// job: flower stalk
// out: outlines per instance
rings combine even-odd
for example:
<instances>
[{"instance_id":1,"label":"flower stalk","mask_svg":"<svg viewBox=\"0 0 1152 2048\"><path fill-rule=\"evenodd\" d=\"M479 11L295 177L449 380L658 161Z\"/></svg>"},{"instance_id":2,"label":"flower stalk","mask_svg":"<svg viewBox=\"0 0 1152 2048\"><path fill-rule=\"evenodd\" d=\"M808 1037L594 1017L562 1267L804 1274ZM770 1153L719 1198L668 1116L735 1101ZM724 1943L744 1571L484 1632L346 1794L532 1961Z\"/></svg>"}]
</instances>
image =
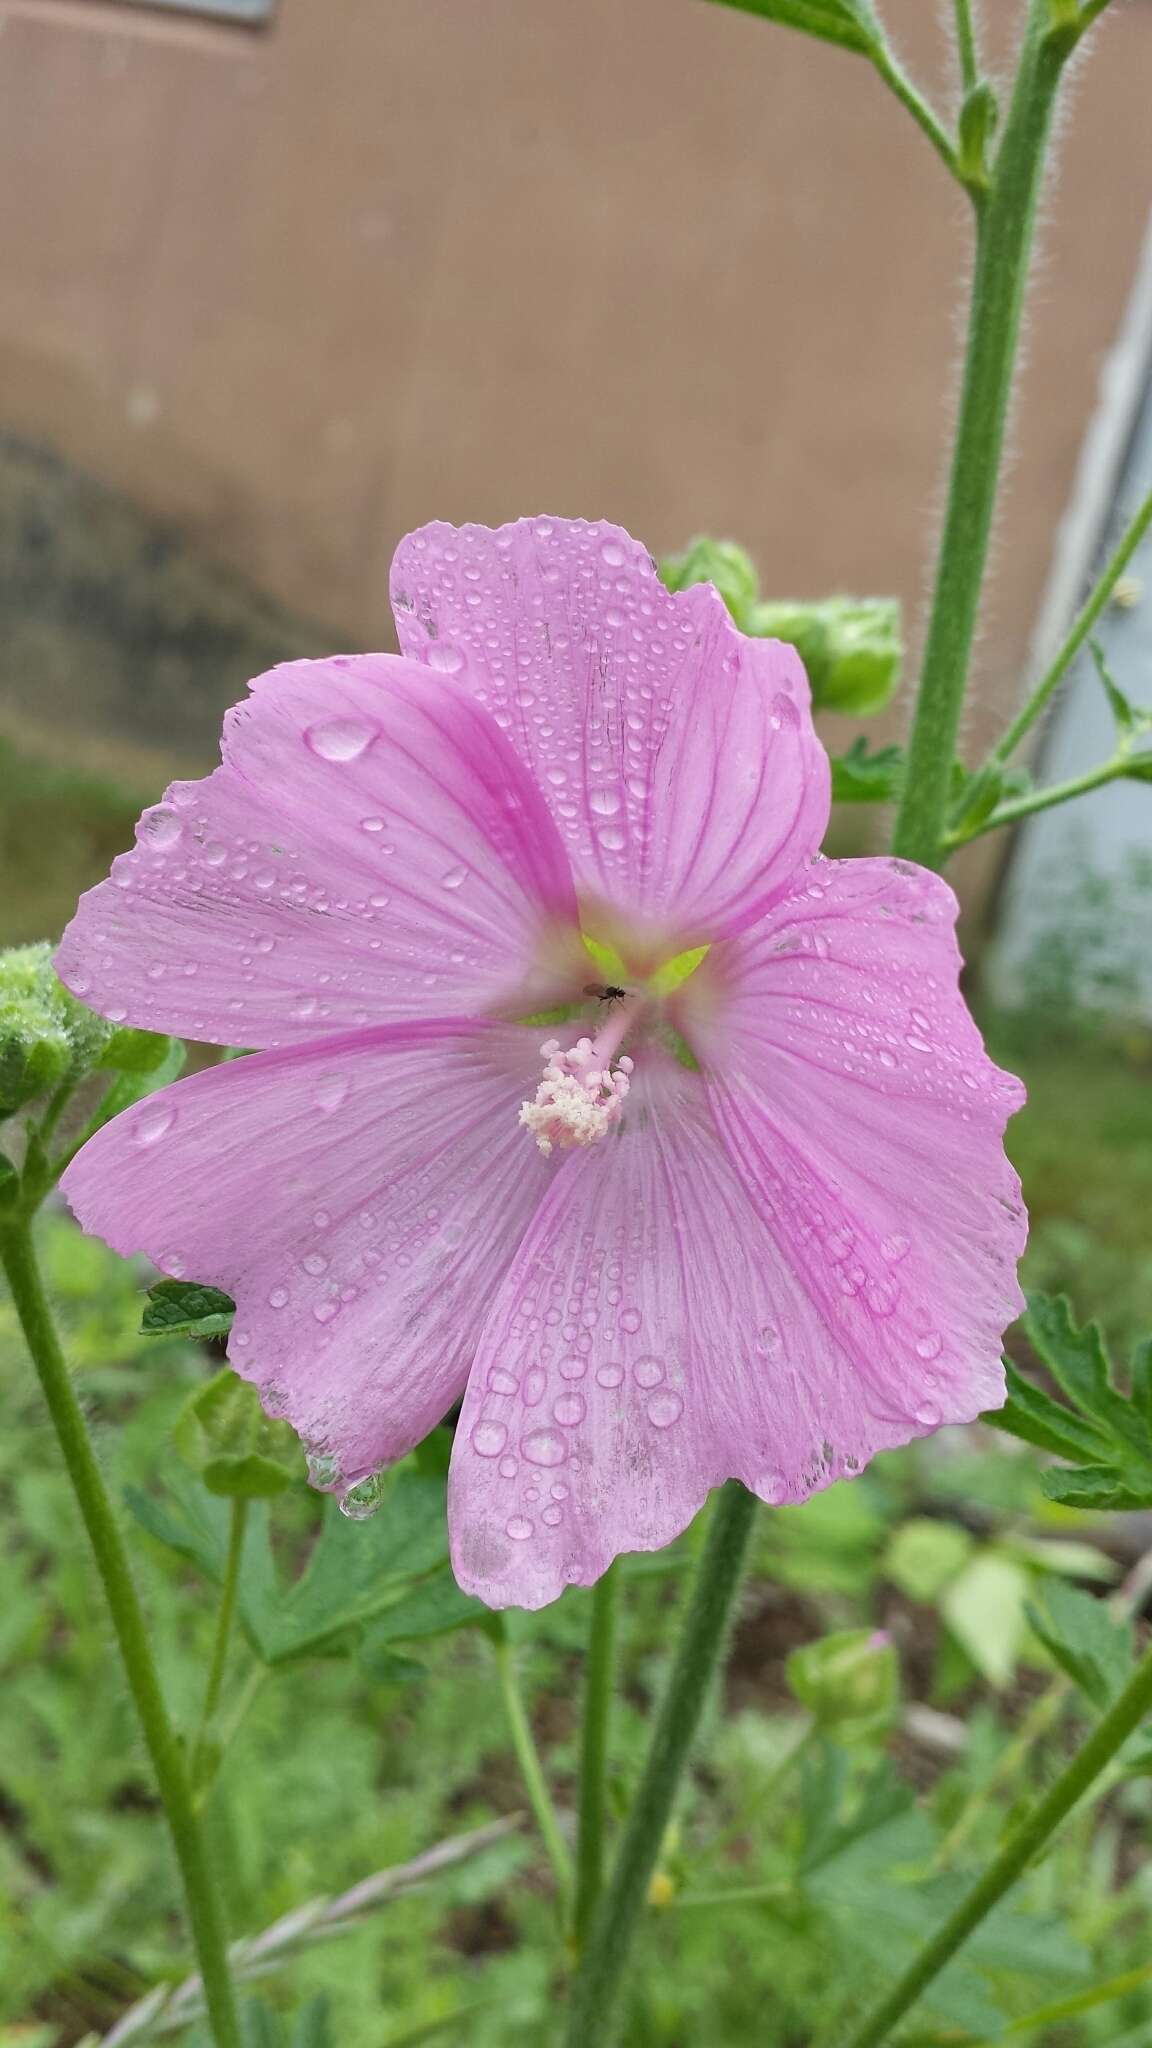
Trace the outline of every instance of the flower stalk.
<instances>
[{"instance_id":1,"label":"flower stalk","mask_svg":"<svg viewBox=\"0 0 1152 2048\"><path fill-rule=\"evenodd\" d=\"M755 1497L736 1481L729 1481L717 1496L677 1654L655 1725L645 1768L630 1811L612 1873L593 1920L585 1952L574 1981L567 2038L568 2048L606 2048L612 2037L626 1962L700 1718L726 1638L758 1502Z\"/></svg>"},{"instance_id":2,"label":"flower stalk","mask_svg":"<svg viewBox=\"0 0 1152 2048\"><path fill-rule=\"evenodd\" d=\"M597 1583L592 1594L592 1610L589 1636L580 1768L580 1793L574 1933L577 1947L586 1939L601 1889L607 1797L608 1742L613 1686L618 1595L618 1565L614 1562Z\"/></svg>"},{"instance_id":3,"label":"flower stalk","mask_svg":"<svg viewBox=\"0 0 1152 2048\"><path fill-rule=\"evenodd\" d=\"M163 1699L145 1621L122 1536L73 1386L41 1279L28 1217L9 1212L0 1230L0 1256L26 1342L41 1385L97 1565L127 1680L152 1764L180 1870L208 2015L216 2048L240 2048L240 2032L233 1998L222 1915L182 1753Z\"/></svg>"},{"instance_id":4,"label":"flower stalk","mask_svg":"<svg viewBox=\"0 0 1152 2048\"><path fill-rule=\"evenodd\" d=\"M976 247L964 370L944 525L941 535L922 671L909 744L904 791L894 831L893 853L933 868L940 865L955 750L991 536L1037 210L1054 107L1068 49L1067 40L1047 32L1044 0L1033 0L1003 137L987 189L975 194Z\"/></svg>"}]
</instances>

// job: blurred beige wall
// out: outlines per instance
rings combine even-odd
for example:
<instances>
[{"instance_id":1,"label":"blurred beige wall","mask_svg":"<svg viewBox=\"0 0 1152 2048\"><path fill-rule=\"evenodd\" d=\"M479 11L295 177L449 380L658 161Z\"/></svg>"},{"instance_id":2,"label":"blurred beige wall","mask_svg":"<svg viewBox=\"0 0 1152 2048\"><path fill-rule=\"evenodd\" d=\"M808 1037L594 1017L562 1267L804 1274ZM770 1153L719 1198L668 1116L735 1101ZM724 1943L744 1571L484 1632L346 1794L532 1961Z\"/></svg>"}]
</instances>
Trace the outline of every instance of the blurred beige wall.
<instances>
[{"instance_id":1,"label":"blurred beige wall","mask_svg":"<svg viewBox=\"0 0 1152 2048\"><path fill-rule=\"evenodd\" d=\"M704 528L739 537L754 549L773 595L896 589L918 611L941 480L942 436L956 364L958 279L968 257L966 210L925 141L860 59L700 0L283 0L270 30L227 29L90 0L10 0L0 18L0 426L45 446L182 529L196 547L348 643L387 638L386 569L397 535L428 517L497 521L530 510L614 517L662 551ZM1012 691L1103 358L1123 307L1151 194L1152 0L1119 0L1077 65L1031 322L1030 366L982 656L989 695ZM896 41L929 84L948 92L945 41L929 0L885 0ZM3 678L10 702L37 715L28 662ZM998 30L1019 19L1024 0L991 0Z\"/></svg>"}]
</instances>

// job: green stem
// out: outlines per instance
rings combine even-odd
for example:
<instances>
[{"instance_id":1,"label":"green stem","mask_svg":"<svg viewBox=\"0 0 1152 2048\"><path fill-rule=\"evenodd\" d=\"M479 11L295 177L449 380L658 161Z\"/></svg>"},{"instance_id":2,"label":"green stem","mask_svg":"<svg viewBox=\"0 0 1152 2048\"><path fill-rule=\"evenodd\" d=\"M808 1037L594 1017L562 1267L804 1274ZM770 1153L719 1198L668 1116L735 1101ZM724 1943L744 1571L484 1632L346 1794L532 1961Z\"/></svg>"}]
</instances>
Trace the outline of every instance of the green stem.
<instances>
[{"instance_id":1,"label":"green stem","mask_svg":"<svg viewBox=\"0 0 1152 2048\"><path fill-rule=\"evenodd\" d=\"M212 1653L199 1725L193 1746L190 1773L194 1791L201 1792L210 1773L207 1769L207 1747L220 1699L227 1662L236 1607L248 1514L248 1500L236 1497L231 1504L229 1539L222 1593L218 1609Z\"/></svg>"},{"instance_id":2,"label":"green stem","mask_svg":"<svg viewBox=\"0 0 1152 2048\"><path fill-rule=\"evenodd\" d=\"M1038 1744L1055 1726L1071 1694L1071 1682L1062 1674L1041 1694L1024 1716L1011 1740L1007 1743L987 1779L966 1802L955 1822L940 1844L933 1860L933 1874L952 1864L994 1795L1013 1781Z\"/></svg>"},{"instance_id":3,"label":"green stem","mask_svg":"<svg viewBox=\"0 0 1152 2048\"><path fill-rule=\"evenodd\" d=\"M497 1625L491 1632L501 1692L514 1750L528 1799L555 1876L562 1918L566 1917L572 1890L572 1871L568 1849L560 1829L524 1704L516 1672L515 1653L499 1616L493 1616Z\"/></svg>"},{"instance_id":4,"label":"green stem","mask_svg":"<svg viewBox=\"0 0 1152 2048\"><path fill-rule=\"evenodd\" d=\"M580 1794L574 1927L577 1946L584 1943L599 1896L603 1869L608 1759L608 1736L612 1697L618 1594L618 1564L613 1564L594 1587L588 1649L580 1771Z\"/></svg>"},{"instance_id":5,"label":"green stem","mask_svg":"<svg viewBox=\"0 0 1152 2048\"><path fill-rule=\"evenodd\" d=\"M1152 1962L1092 1986L1088 1989L1047 2005L1011 2022L1001 2039L1057 2024L1125 1996L1131 1991L1141 1988L1152 1980Z\"/></svg>"},{"instance_id":6,"label":"green stem","mask_svg":"<svg viewBox=\"0 0 1152 2048\"><path fill-rule=\"evenodd\" d=\"M848 2040L845 2048L878 2048L980 1923L1007 1892L1093 1784L1152 1707L1152 1650L1150 1646L1119 1696L1084 1745L1049 1790L1013 1832L983 1874L883 2000Z\"/></svg>"},{"instance_id":7,"label":"green stem","mask_svg":"<svg viewBox=\"0 0 1152 2048\"><path fill-rule=\"evenodd\" d=\"M1000 804L990 816L974 828L947 833L942 840L943 847L950 851L992 831L1014 823L1023 818L1067 802L1129 774L1136 756L1127 749L1082 775L1025 794Z\"/></svg>"},{"instance_id":8,"label":"green stem","mask_svg":"<svg viewBox=\"0 0 1152 2048\"><path fill-rule=\"evenodd\" d=\"M1088 639L1094 626L1110 600L1118 582L1139 545L1152 526L1152 494L1151 490L1136 512L1115 551L1088 597L1051 665L1034 689L1022 709L989 756L989 765L1000 765L1008 761L1047 706L1074 659Z\"/></svg>"},{"instance_id":9,"label":"green stem","mask_svg":"<svg viewBox=\"0 0 1152 2048\"><path fill-rule=\"evenodd\" d=\"M954 0L954 13L957 50L960 62L963 88L966 95L973 90L979 79L979 61L971 0Z\"/></svg>"},{"instance_id":10,"label":"green stem","mask_svg":"<svg viewBox=\"0 0 1152 2048\"><path fill-rule=\"evenodd\" d=\"M953 177L958 177L958 159L953 145L934 111L905 73L894 53L884 44L871 50L871 60L877 72L920 127Z\"/></svg>"},{"instance_id":11,"label":"green stem","mask_svg":"<svg viewBox=\"0 0 1152 2048\"><path fill-rule=\"evenodd\" d=\"M181 1873L207 2008L217 2048L239 2048L240 2038L228 1967L223 1924L180 1747L165 1707L150 1646L147 1625L132 1578L126 1549L72 1383L40 1276L28 1221L23 1218L8 1221L0 1235L0 1254L27 1345L31 1354L94 1554L128 1682L152 1764Z\"/></svg>"},{"instance_id":12,"label":"green stem","mask_svg":"<svg viewBox=\"0 0 1152 2048\"><path fill-rule=\"evenodd\" d=\"M602 1896L574 1984L569 2019L568 2048L608 2048L626 1962L712 1678L721 1653L757 1507L756 1497L731 1480L718 1495L668 1686L658 1714L642 1779L633 1802L609 1882Z\"/></svg>"},{"instance_id":13,"label":"green stem","mask_svg":"<svg viewBox=\"0 0 1152 2048\"><path fill-rule=\"evenodd\" d=\"M944 525L942 531L920 683L893 846L895 854L933 866L939 862L959 725L992 526L1046 144L1067 48L1043 32L1042 0L1034 0L1005 128L988 187L976 200L977 236L965 362Z\"/></svg>"}]
</instances>

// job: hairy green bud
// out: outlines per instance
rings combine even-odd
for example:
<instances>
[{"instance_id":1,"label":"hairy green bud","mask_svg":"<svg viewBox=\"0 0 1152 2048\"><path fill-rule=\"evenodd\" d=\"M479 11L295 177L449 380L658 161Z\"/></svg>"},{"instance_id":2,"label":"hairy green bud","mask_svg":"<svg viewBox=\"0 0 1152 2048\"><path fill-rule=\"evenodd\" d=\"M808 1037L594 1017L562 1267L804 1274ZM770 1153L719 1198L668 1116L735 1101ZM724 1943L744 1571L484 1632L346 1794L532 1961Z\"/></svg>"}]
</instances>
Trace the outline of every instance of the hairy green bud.
<instances>
[{"instance_id":1,"label":"hairy green bud","mask_svg":"<svg viewBox=\"0 0 1152 2048\"><path fill-rule=\"evenodd\" d=\"M74 1083L103 1063L107 1049L115 1034L114 1027L78 1002L57 979L52 967L51 947L45 942L0 953L0 1117L11 1116L31 1101L65 1084Z\"/></svg>"},{"instance_id":2,"label":"hairy green bud","mask_svg":"<svg viewBox=\"0 0 1152 2048\"><path fill-rule=\"evenodd\" d=\"M773 601L755 605L745 630L760 636L777 638L795 646L808 673L815 710L831 710L858 716L878 714L890 701L899 683L902 652L900 608L896 599L860 599L840 596L812 603Z\"/></svg>"}]
</instances>

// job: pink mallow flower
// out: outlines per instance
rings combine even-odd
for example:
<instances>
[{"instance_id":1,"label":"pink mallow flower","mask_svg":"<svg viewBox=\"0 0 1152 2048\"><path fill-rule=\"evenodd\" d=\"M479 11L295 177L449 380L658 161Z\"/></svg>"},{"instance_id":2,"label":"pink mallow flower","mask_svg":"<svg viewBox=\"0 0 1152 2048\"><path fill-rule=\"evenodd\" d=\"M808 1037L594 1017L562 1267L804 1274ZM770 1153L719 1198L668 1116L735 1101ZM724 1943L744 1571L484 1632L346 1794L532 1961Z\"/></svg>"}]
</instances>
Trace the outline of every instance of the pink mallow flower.
<instances>
[{"instance_id":1,"label":"pink mallow flower","mask_svg":"<svg viewBox=\"0 0 1152 2048\"><path fill-rule=\"evenodd\" d=\"M1026 1225L1001 1133L1023 1090L990 1062L959 993L953 893L936 875L892 859L823 860L830 778L795 651L740 635L710 585L669 595L642 548L611 525L536 518L493 530L432 524L401 543L392 591L402 652L291 662L260 677L225 721L222 765L203 782L178 783L139 822L136 846L82 902L57 958L69 989L111 1020L259 1050L181 1081L126 1111L83 1147L64 1183L79 1220L119 1250L229 1291L238 1304L229 1360L309 1445L314 1482L343 1493L414 1446L462 1398L448 1496L456 1577L490 1604L535 1607L598 1577L617 1554L666 1545L730 1475L771 1503L796 1502L887 1448L1001 1402L1000 1334L1021 1306L1014 1272Z\"/></svg>"}]
</instances>

